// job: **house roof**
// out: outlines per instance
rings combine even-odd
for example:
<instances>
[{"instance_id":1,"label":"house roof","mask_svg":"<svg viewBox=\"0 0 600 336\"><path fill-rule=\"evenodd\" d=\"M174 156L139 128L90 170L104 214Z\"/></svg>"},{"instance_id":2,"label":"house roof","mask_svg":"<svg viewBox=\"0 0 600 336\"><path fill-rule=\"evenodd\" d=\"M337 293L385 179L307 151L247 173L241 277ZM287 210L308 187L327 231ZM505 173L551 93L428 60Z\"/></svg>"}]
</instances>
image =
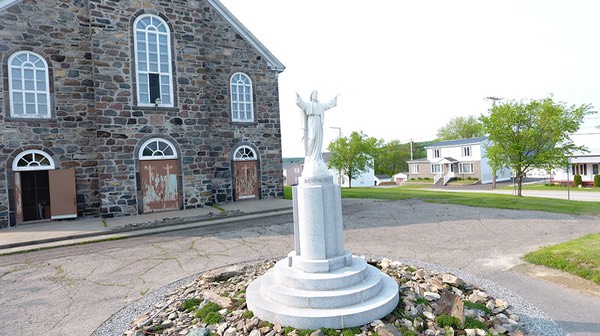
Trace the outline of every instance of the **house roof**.
<instances>
[{"instance_id":1,"label":"house roof","mask_svg":"<svg viewBox=\"0 0 600 336\"><path fill-rule=\"evenodd\" d=\"M449 164L454 163L459 161L455 159L450 157L445 157L443 158L436 163L439 164Z\"/></svg>"},{"instance_id":2,"label":"house roof","mask_svg":"<svg viewBox=\"0 0 600 336\"><path fill-rule=\"evenodd\" d=\"M388 179L392 178L390 176L385 174L380 174L382 175L376 175L374 176L378 179Z\"/></svg>"},{"instance_id":3,"label":"house roof","mask_svg":"<svg viewBox=\"0 0 600 336\"><path fill-rule=\"evenodd\" d=\"M483 142L487 140L488 139L487 135L482 137L477 137L465 139L448 140L435 143L425 147L426 149L430 148L445 147L450 147L466 145L471 144L478 144Z\"/></svg>"},{"instance_id":4,"label":"house roof","mask_svg":"<svg viewBox=\"0 0 600 336\"><path fill-rule=\"evenodd\" d=\"M407 163L413 163L428 162L428 159L426 158L418 158L420 159L416 159L407 161Z\"/></svg>"},{"instance_id":5,"label":"house roof","mask_svg":"<svg viewBox=\"0 0 600 336\"><path fill-rule=\"evenodd\" d=\"M285 67L253 34L218 0L207 0L250 44L259 51L267 61L270 69L279 72L279 73L284 71Z\"/></svg>"},{"instance_id":6,"label":"house roof","mask_svg":"<svg viewBox=\"0 0 600 336\"><path fill-rule=\"evenodd\" d=\"M285 67L251 32L218 0L207 0L214 8L218 12L222 15L225 20L237 30L239 34L259 52L266 60L270 69L280 73L284 71ZM15 3L22 1L20 0L0 0L0 11Z\"/></svg>"}]
</instances>

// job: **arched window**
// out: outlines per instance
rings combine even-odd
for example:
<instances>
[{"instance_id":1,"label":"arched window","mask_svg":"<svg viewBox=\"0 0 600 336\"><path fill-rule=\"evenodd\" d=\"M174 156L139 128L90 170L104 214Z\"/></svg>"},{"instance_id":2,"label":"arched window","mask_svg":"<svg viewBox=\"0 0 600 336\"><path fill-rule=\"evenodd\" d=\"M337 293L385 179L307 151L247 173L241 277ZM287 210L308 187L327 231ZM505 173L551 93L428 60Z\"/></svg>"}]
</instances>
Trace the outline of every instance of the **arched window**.
<instances>
[{"instance_id":1,"label":"arched window","mask_svg":"<svg viewBox=\"0 0 600 336\"><path fill-rule=\"evenodd\" d=\"M44 59L39 55L29 51L21 51L11 55L8 61L9 74L10 109L12 117L21 118L50 118L50 101L48 71L48 65Z\"/></svg>"},{"instance_id":2,"label":"arched window","mask_svg":"<svg viewBox=\"0 0 600 336\"><path fill-rule=\"evenodd\" d=\"M245 122L250 122L254 120L253 110L252 83L249 77L243 73L235 73L231 78L230 82L232 121Z\"/></svg>"},{"instance_id":3,"label":"arched window","mask_svg":"<svg viewBox=\"0 0 600 336\"><path fill-rule=\"evenodd\" d=\"M142 15L135 20L134 25L135 32L134 39L136 61L137 83L137 97L139 105L160 106L173 106L173 97L170 40L170 31L166 22L159 17L154 15Z\"/></svg>"},{"instance_id":4,"label":"arched window","mask_svg":"<svg viewBox=\"0 0 600 336\"><path fill-rule=\"evenodd\" d=\"M169 142L163 139L157 138L153 138L146 141L141 147L139 158L141 160L173 159L177 157L177 153L175 147Z\"/></svg>"},{"instance_id":5,"label":"arched window","mask_svg":"<svg viewBox=\"0 0 600 336\"><path fill-rule=\"evenodd\" d=\"M13 171L21 171L44 170L52 170L56 168L54 162L50 156L44 152L39 150L28 150L19 154L15 159L12 167Z\"/></svg>"},{"instance_id":6,"label":"arched window","mask_svg":"<svg viewBox=\"0 0 600 336\"><path fill-rule=\"evenodd\" d=\"M247 146L240 146L236 151L234 155L234 160L237 161L244 161L257 160L257 156L254 150L251 148Z\"/></svg>"}]
</instances>

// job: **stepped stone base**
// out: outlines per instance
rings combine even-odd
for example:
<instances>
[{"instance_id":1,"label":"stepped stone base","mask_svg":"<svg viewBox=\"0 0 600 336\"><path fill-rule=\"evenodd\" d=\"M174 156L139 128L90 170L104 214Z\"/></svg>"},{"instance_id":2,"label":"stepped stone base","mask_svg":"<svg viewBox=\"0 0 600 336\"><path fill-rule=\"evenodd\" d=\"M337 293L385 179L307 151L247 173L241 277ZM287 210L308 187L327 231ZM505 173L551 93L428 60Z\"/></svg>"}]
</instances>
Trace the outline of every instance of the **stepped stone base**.
<instances>
[{"instance_id":1,"label":"stepped stone base","mask_svg":"<svg viewBox=\"0 0 600 336\"><path fill-rule=\"evenodd\" d=\"M394 280L366 262L363 258L353 256L351 265L325 273L306 272L290 266L287 258L276 263L275 267L249 285L246 292L248 307L260 319L286 326L290 326L301 329L333 328L337 329L355 327L369 323L386 315L395 309L399 300L398 284Z\"/></svg>"}]
</instances>

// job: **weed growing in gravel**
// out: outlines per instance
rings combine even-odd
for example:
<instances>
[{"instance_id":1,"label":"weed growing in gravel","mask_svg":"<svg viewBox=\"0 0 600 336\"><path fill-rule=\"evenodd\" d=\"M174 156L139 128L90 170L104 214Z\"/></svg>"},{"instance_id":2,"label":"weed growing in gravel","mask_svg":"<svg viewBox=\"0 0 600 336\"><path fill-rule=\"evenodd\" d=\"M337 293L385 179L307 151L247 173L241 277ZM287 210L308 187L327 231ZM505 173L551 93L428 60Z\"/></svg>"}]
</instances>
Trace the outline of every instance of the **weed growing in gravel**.
<instances>
[{"instance_id":1,"label":"weed growing in gravel","mask_svg":"<svg viewBox=\"0 0 600 336\"><path fill-rule=\"evenodd\" d=\"M202 302L202 300L198 298L192 298L185 300L182 305L185 310L187 311L191 311L197 308Z\"/></svg>"},{"instance_id":2,"label":"weed growing in gravel","mask_svg":"<svg viewBox=\"0 0 600 336\"><path fill-rule=\"evenodd\" d=\"M466 300L464 300L463 303L466 308L479 310L485 313L486 315L487 316L491 314L493 312L483 304L481 303L474 303L470 301Z\"/></svg>"},{"instance_id":3,"label":"weed growing in gravel","mask_svg":"<svg viewBox=\"0 0 600 336\"><path fill-rule=\"evenodd\" d=\"M223 308L217 304L213 302L207 302L206 304L197 310L195 316L200 319L205 323L210 324L214 324L219 322L222 316L217 312Z\"/></svg>"},{"instance_id":4,"label":"weed growing in gravel","mask_svg":"<svg viewBox=\"0 0 600 336\"><path fill-rule=\"evenodd\" d=\"M440 314L436 319L437 322L440 327L444 328L447 326L452 327L458 329L460 328L460 321L461 320L456 317L445 314Z\"/></svg>"}]
</instances>

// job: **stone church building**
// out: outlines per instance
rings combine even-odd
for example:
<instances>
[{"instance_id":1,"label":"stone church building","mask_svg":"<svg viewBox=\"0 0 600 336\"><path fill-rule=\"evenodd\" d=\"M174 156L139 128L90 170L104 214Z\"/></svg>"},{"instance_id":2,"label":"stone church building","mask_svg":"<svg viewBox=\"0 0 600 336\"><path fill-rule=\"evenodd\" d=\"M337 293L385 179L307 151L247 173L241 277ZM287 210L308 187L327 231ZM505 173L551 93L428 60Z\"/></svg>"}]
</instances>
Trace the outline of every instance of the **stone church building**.
<instances>
[{"instance_id":1,"label":"stone church building","mask_svg":"<svg viewBox=\"0 0 600 336\"><path fill-rule=\"evenodd\" d=\"M0 0L0 220L0 228L44 220L94 216L111 217L199 207L248 199L281 198L283 193L278 77L285 67L217 0Z\"/></svg>"}]
</instances>

